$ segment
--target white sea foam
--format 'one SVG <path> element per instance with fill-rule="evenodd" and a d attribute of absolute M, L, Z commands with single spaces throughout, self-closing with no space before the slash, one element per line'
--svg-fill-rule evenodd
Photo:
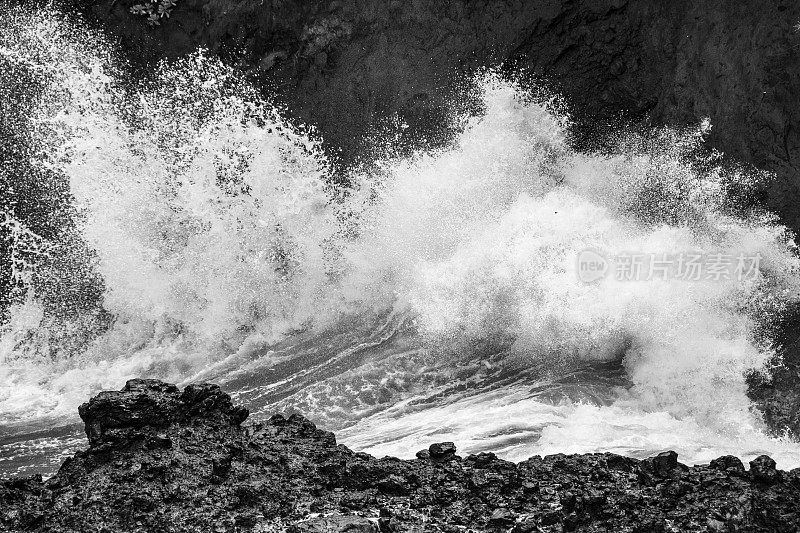
<path fill-rule="evenodd" d="M 705 122 L 691 132 L 657 131 L 647 143 L 632 135 L 615 156 L 577 154 L 566 145 L 568 121 L 529 99 L 520 88 L 491 74 L 480 80 L 485 112 L 471 119 L 449 149 L 375 163 L 378 171 L 350 176 L 349 188 L 333 188 L 330 167 L 314 134 L 291 124 L 238 79 L 235 71 L 200 53 L 159 69 L 149 84 L 133 91 L 116 88 L 111 54 L 80 45 L 66 25 L 49 16 L 32 16 L 23 24 L 6 16 L 1 52 L 5 58 L 48 71 L 47 102 L 38 109 L 36 132 L 47 150 L 40 163 L 64 172 L 81 213 L 80 230 L 98 257 L 97 267 L 106 284 L 104 306 L 116 318 L 112 327 L 81 352 L 41 358 L 48 336 L 34 290 L 13 308 L 12 320 L 4 326 L 0 359 L 0 421 L 28 420 L 73 413 L 77 404 L 99 388 L 118 388 L 126 378 L 143 375 L 181 381 L 231 358 L 253 361 L 296 331 L 326 332 L 342 319 L 392 308 L 415 317 L 420 343 L 438 369 L 497 353 L 513 364 L 549 368 L 553 374 L 591 362 L 621 360 L 632 386 L 612 405 L 549 406 L 537 400 L 512 401 L 522 389 L 493 390 L 410 414 L 398 408 L 376 417 L 389 436 L 378 443 L 368 419 L 355 428 L 367 428 L 357 446 L 405 452 L 410 424 L 423 429 L 449 418 L 454 438 L 470 441 L 505 425 L 538 427 L 513 451 L 616 449 L 650 451 L 665 434 L 679 435 L 685 451 L 697 459 L 721 449 L 748 455 L 747 445 L 796 458 L 798 447 L 765 437 L 746 394 L 745 372 L 762 368 L 774 349 L 758 332 L 798 297 L 798 261 L 790 235 L 767 215 L 754 213 L 742 220 L 732 213 L 728 191 L 745 194 L 763 175 L 725 172 L 693 152 L 710 126 Z M 606 279 L 583 284 L 576 271 L 576 258 L 586 248 L 608 257 L 624 252 L 675 254 L 692 251 L 760 255 L 761 274 L 749 280 Z M 428 392 L 410 387 L 397 403 Z M 263 356 L 265 381 L 270 363 L 287 357 Z M 400 426 L 395 444 L 390 443 L 392 423 Z"/>

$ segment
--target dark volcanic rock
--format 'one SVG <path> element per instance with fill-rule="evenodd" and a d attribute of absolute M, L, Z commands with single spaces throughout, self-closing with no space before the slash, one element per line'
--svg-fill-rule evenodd
<path fill-rule="evenodd" d="M 118 439 L 120 435 L 130 437 L 131 433 L 143 427 L 155 428 L 168 427 L 177 422 L 191 421 L 195 417 L 201 416 L 206 423 L 229 425 L 240 425 L 248 416 L 247 409 L 233 405 L 229 396 L 221 391 L 217 385 L 209 384 L 189 385 L 180 395 L 176 386 L 155 380 L 135 379 L 127 382 L 121 392 L 102 392 L 88 402 L 79 407 L 79 413 L 85 424 L 87 436 L 92 445 L 96 445 L 107 439 Z"/>
<path fill-rule="evenodd" d="M 646 459 L 642 463 L 643 468 L 649 471 L 656 476 L 662 478 L 667 478 L 676 476 L 676 471 L 686 467 L 677 461 L 678 454 L 672 450 L 658 454 L 657 456 Z"/>
<path fill-rule="evenodd" d="M 738 458 L 722 457 L 709 466 L 684 467 L 672 451 L 644 461 L 607 454 L 537 456 L 516 465 L 487 452 L 459 459 L 451 442 L 432 446 L 427 458 L 407 461 L 390 458 L 377 459 L 336 444 L 333 434 L 320 430 L 302 416 L 274 416 L 267 423 L 241 426 L 247 412 L 232 405 L 229 396 L 213 385 L 188 386 L 184 391 L 158 381 L 134 379 L 120 392 L 102 393 L 81 408 L 91 440 L 89 449 L 67 460 L 55 476 L 45 482 L 39 477 L 0 481 L 0 531 L 79 532 L 93 531 L 312 532 L 510 531 L 519 532 L 562 531 L 736 531 L 791 532 L 800 528 L 800 471 L 780 472 L 766 455 L 752 461 L 750 475 L 745 475 Z"/>
<path fill-rule="evenodd" d="M 762 455 L 750 461 L 750 474 L 753 479 L 759 482 L 770 484 L 778 482 L 781 477 L 781 473 L 777 470 L 775 461 L 768 456 Z"/>
<path fill-rule="evenodd" d="M 724 471 L 733 472 L 744 474 L 745 470 L 743 463 L 738 457 L 727 455 L 729 456 L 723 456 L 711 461 L 710 466 L 712 468 L 716 468 Z"/>
<path fill-rule="evenodd" d="M 428 452 L 429 458 L 436 460 L 443 460 L 451 458 L 455 456 L 456 448 L 455 444 L 452 442 L 445 442 L 441 443 L 437 443 L 430 445 Z"/>

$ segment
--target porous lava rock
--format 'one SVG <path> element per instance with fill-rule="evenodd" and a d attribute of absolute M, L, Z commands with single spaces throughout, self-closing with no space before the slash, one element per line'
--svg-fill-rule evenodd
<path fill-rule="evenodd" d="M 800 469 L 782 473 L 766 455 L 754 459 L 748 472 L 736 457 L 721 457 L 707 466 L 684 466 L 672 451 L 642 461 L 609 453 L 596 454 L 536 456 L 519 463 L 508 462 L 489 452 L 460 457 L 453 443 L 436 443 L 412 460 L 373 457 L 337 444 L 335 437 L 296 413 L 288 418 L 277 414 L 265 423 L 243 424 L 247 414 L 214 384 L 189 385 L 182 391 L 172 385 L 153 380 L 132 380 L 121 391 L 101 393 L 80 408 L 90 440 L 89 448 L 68 459 L 50 480 L 39 477 L 0 480 L 0 531 L 71 532 L 194 532 L 416 532 L 487 531 L 536 532 L 544 531 L 625 532 L 687 531 L 792 532 L 800 529 Z"/>

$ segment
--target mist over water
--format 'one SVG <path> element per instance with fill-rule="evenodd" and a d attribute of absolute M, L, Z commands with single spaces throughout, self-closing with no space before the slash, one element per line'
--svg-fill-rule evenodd
<path fill-rule="evenodd" d="M 131 377 L 154 377 L 180 383 L 203 379 L 218 382 L 260 417 L 278 410 L 300 410 L 360 450 L 408 456 L 431 441 L 455 440 L 461 451 L 494 450 L 518 460 L 536 453 L 614 451 L 638 456 L 675 448 L 686 462 L 704 461 L 728 452 L 746 457 L 768 451 L 783 468 L 800 465 L 800 445 L 765 436 L 763 424 L 747 397 L 745 377 L 774 360 L 769 326 L 798 298 L 800 264 L 791 235 L 767 213 L 746 208 L 747 199 L 768 176 L 748 171 L 723 170 L 716 155 L 700 150 L 708 122 L 688 131 L 663 130 L 620 138 L 617 154 L 578 154 L 568 146 L 569 121 L 533 99 L 523 88 L 490 73 L 476 80 L 483 107 L 447 149 L 379 160 L 338 186 L 316 133 L 286 120 L 230 68 L 201 53 L 158 67 L 150 80 L 133 87 L 121 84 L 113 53 L 100 39 L 52 14 L 10 11 L 1 16 L 0 61 L 35 74 L 36 92 L 27 125 L 37 148 L 31 160 L 65 178 L 74 203 L 73 223 L 87 247 L 77 248 L 39 238 L 4 205 L 5 229 L 23 259 L 12 266 L 18 283 L 0 341 L 0 428 L 16 435 L 77 420 L 76 407 L 100 389 L 119 389 Z M 577 258 L 584 249 L 609 257 L 627 253 L 678 254 L 695 251 L 760 257 L 760 273 L 748 279 L 604 278 L 584 284 L 577 270 Z M 102 313 L 88 310 L 68 320 L 52 320 L 52 287 L 35 283 L 56 275 L 46 255 L 68 254 L 102 279 Z M 2 99 L 19 98 L 2 86 Z"/>

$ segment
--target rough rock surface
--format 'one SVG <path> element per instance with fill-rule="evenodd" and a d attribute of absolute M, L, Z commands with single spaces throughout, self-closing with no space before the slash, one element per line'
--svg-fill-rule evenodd
<path fill-rule="evenodd" d="M 800 529 L 800 469 L 782 473 L 766 455 L 753 460 L 748 472 L 737 457 L 721 457 L 707 466 L 686 467 L 672 451 L 642 461 L 611 454 L 537 456 L 515 465 L 488 453 L 459 457 L 452 442 L 433 445 L 415 460 L 377 459 L 336 444 L 334 434 L 320 430 L 302 416 L 275 416 L 266 423 L 241 426 L 247 411 L 233 405 L 229 396 L 212 384 L 192 385 L 180 392 L 175 386 L 151 380 L 133 380 L 120 392 L 102 393 L 80 408 L 91 446 L 65 462 L 55 477 L 0 480 L 0 531 L 107 532 L 211 531 L 372 532 L 505 531 L 515 532 L 574 531 L 654 532 L 683 531 L 791 532 Z"/>

